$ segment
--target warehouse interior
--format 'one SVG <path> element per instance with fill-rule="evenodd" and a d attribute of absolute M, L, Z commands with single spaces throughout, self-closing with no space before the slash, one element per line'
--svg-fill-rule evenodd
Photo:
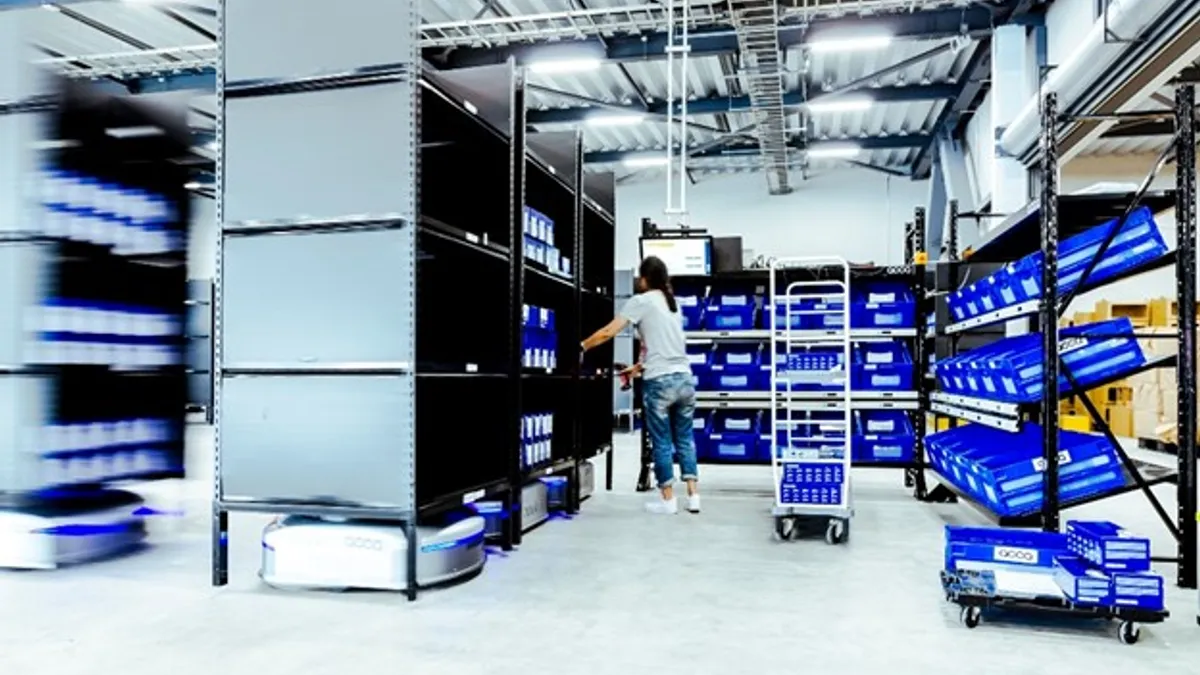
<path fill-rule="evenodd" d="M 0 316 L 0 568 L 0 671 L 18 673 L 385 672 L 637 672 L 659 670 L 870 673 L 1194 671 L 1200 654 L 1196 356 L 1196 92 L 1200 79 L 1200 2 L 1178 0 L 346 0 L 0 0 Z M 651 254 L 667 261 L 687 349 L 692 428 L 705 510 L 666 517 L 645 513 L 657 494 L 645 379 L 625 372 L 651 349 L 635 327 L 582 354 L 579 346 L 641 292 L 638 267 Z"/>

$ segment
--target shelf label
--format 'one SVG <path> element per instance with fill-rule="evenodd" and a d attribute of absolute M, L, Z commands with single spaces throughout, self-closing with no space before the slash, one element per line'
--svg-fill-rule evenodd
<path fill-rule="evenodd" d="M 478 373 L 478 365 L 473 363 L 469 363 L 465 365 L 466 372 L 471 373 Z"/>
<path fill-rule="evenodd" d="M 480 239 L 477 235 L 468 232 L 463 234 L 468 242 L 475 244 L 480 244 Z"/>
<path fill-rule="evenodd" d="M 464 504 L 470 504 L 484 497 L 487 492 L 483 488 L 475 491 L 470 492 L 463 495 L 462 502 Z"/>

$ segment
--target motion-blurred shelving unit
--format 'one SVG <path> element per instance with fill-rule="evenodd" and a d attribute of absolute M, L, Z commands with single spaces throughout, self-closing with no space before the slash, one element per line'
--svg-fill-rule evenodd
<path fill-rule="evenodd" d="M 86 84 L 35 73 L 24 63 L 0 63 L 0 181 L 0 324 L 0 429 L 0 567 L 49 568 L 107 557 L 137 547 L 146 537 L 144 500 L 130 488 L 132 482 L 183 476 L 183 420 L 186 397 L 183 332 L 189 202 L 183 187 L 188 174 L 180 162 L 191 144 L 184 111 L 103 94 Z"/>
<path fill-rule="evenodd" d="M 747 269 L 735 272 L 717 272 L 704 276 L 671 277 L 681 307 L 697 390 L 695 438 L 700 463 L 769 464 L 776 440 L 770 430 L 771 380 L 780 356 L 772 353 L 769 320 L 771 270 L 767 269 Z M 917 475 L 915 416 L 919 401 L 915 372 L 924 315 L 917 311 L 923 286 L 915 266 L 879 267 L 871 265 L 851 265 L 851 363 L 849 369 L 838 359 L 823 361 L 829 350 L 819 344 L 809 348 L 813 358 L 794 358 L 791 366 L 803 370 L 839 372 L 851 379 L 851 455 L 855 467 L 902 468 L 910 475 Z M 840 316 L 821 303 L 788 313 L 782 304 L 775 313 L 776 333 L 786 331 L 792 339 L 819 343 L 824 336 L 832 340 L 843 333 L 841 326 L 817 325 L 821 318 Z M 776 403 L 813 419 L 845 409 L 841 384 L 827 381 L 796 389 Z M 782 268 L 776 272 L 775 287 L 783 289 L 793 282 L 840 278 L 836 266 Z M 640 490 L 651 490 L 652 455 L 647 435 L 643 432 Z M 702 232 L 677 233 L 651 229 L 644 237 L 703 236 Z"/>
<path fill-rule="evenodd" d="M 610 363 L 598 364 L 590 375 L 578 365 L 578 343 L 587 305 L 583 280 L 595 264 L 593 294 L 612 293 L 612 176 L 583 176 L 580 138 L 575 134 L 526 134 L 523 73 L 510 63 L 443 73 L 424 70 L 417 48 L 418 17 L 410 4 L 355 0 L 331 19 L 280 0 L 226 0 L 222 17 L 218 205 L 221 238 L 217 282 L 216 486 L 213 520 L 213 584 L 228 581 L 228 513 L 246 510 L 283 515 L 263 535 L 263 577 L 271 584 L 293 587 L 358 587 L 403 590 L 413 599 L 418 588 L 464 577 L 482 568 L 487 539 L 509 549 L 553 508 L 575 511 L 591 471 L 580 463 L 611 443 Z M 598 412 L 583 408 L 596 382 L 604 388 Z M 588 426 L 593 411 L 603 420 L 607 437 Z M 282 31 L 276 21 L 281 11 L 296 18 Z"/>
<path fill-rule="evenodd" d="M 968 422 L 928 436 L 930 470 L 938 484 L 928 495 L 931 500 L 968 502 L 999 525 L 1036 526 L 1057 533 L 1062 510 L 1140 490 L 1178 542 L 1177 555 L 1159 560 L 1177 565 L 1179 586 L 1196 586 L 1195 320 L 1196 267 L 1195 100 L 1193 85 L 1178 88 L 1174 112 L 1135 113 L 1175 117 L 1176 136 L 1136 194 L 1059 195 L 1057 141 L 1060 129 L 1078 116 L 1060 115 L 1053 93 L 1042 102 L 1041 198 L 996 225 L 961 263 L 954 242 L 959 216 L 951 205 L 949 262 L 936 266 L 934 295 L 937 299 L 936 391 L 930 395 L 929 413 Z M 1177 368 L 1180 451 L 1176 470 L 1130 458 L 1094 403 L 1082 393 L 1151 368 Z M 1060 328 L 1060 320 L 1076 296 L 1147 271 L 1175 267 L 1179 302 L 1178 355 L 1149 359 L 1137 341 L 1159 337 L 1136 333 L 1127 319 Z M 1087 410 L 1098 436 L 1059 431 L 1059 400 L 1074 395 Z M 1156 192 L 1148 189 L 1171 152 L 1175 160 L 1178 184 L 1173 192 Z M 1152 216 L 1175 207 L 1177 247 L 1168 251 Z M 1151 488 L 1164 482 L 1178 485 L 1176 514 L 1169 514 Z M 1030 319 L 1032 334 L 1006 338 L 1004 323 Z"/>

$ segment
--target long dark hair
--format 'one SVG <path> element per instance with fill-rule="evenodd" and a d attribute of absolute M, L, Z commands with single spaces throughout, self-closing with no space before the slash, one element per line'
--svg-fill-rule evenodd
<path fill-rule="evenodd" d="M 664 295 L 670 312 L 674 313 L 678 311 L 677 304 L 670 284 L 668 270 L 664 262 L 657 257 L 649 256 L 642 261 L 639 268 L 639 276 L 642 280 L 646 290 L 658 290 Z"/>

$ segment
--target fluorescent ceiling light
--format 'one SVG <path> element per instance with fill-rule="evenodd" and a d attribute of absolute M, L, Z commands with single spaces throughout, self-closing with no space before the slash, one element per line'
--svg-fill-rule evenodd
<path fill-rule="evenodd" d="M 619 113 L 603 114 L 591 115 L 585 118 L 586 125 L 595 126 L 630 126 L 642 123 L 645 119 L 645 115 L 634 113 L 625 114 Z"/>
<path fill-rule="evenodd" d="M 844 145 L 823 145 L 807 150 L 807 156 L 811 159 L 846 159 L 856 157 L 863 149 L 859 146 L 850 144 Z"/>
<path fill-rule="evenodd" d="M 866 97 L 835 97 L 823 101 L 819 96 L 817 99 L 805 104 L 806 108 L 812 113 L 857 112 L 869 109 L 874 103 L 873 99 Z"/>
<path fill-rule="evenodd" d="M 55 4 L 46 2 L 48 3 L 42 3 L 41 8 L 50 11 L 57 12 L 61 12 L 61 8 Z"/>
<path fill-rule="evenodd" d="M 892 43 L 893 38 L 888 35 L 875 35 L 865 36 L 852 36 L 819 38 L 809 43 L 809 47 L 813 52 L 820 53 L 855 52 L 884 49 Z"/>
<path fill-rule="evenodd" d="M 564 60 L 555 60 L 541 61 L 528 64 L 529 70 L 536 73 L 548 74 L 563 73 L 574 73 L 594 71 L 600 68 L 602 62 L 598 59 L 566 59 Z"/>
<path fill-rule="evenodd" d="M 644 156 L 642 157 L 631 157 L 624 160 L 623 162 L 625 166 L 633 168 L 644 168 L 664 166 L 669 162 L 667 156 Z"/>

